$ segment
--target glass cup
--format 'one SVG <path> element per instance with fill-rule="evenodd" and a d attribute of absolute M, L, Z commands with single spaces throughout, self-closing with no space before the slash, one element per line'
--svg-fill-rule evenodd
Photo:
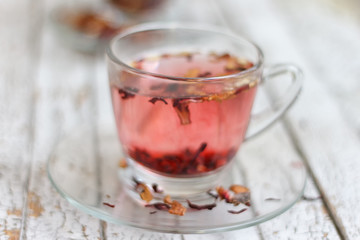
<path fill-rule="evenodd" d="M 281 116 L 294 101 L 300 92 L 302 81 L 301 72 L 297 67 L 288 64 L 278 65 L 268 69 L 266 77 L 263 72 L 263 53 L 255 44 L 235 34 L 212 27 L 200 27 L 166 24 L 150 24 L 135 27 L 115 37 L 107 49 L 107 59 L 111 93 L 114 113 L 119 138 L 130 169 L 124 180 L 130 183 L 134 179 L 148 183 L 157 183 L 169 194 L 181 196 L 203 192 L 215 186 L 226 177 L 232 162 L 243 141 L 259 133 Z M 290 74 L 292 81 L 286 93 L 271 108 L 260 120 L 253 118 L 251 113 L 258 85 L 282 74 Z"/>

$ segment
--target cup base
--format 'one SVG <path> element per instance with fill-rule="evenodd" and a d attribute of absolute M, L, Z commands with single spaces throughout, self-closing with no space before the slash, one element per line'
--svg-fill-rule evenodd
<path fill-rule="evenodd" d="M 141 182 L 151 186 L 156 185 L 161 193 L 162 194 L 154 194 L 154 198 L 163 198 L 165 194 L 170 196 L 175 199 L 196 199 L 201 200 L 209 198 L 211 196 L 207 193 L 219 186 L 229 185 L 232 180 L 231 175 L 229 173 L 232 163 L 231 161 L 227 166 L 202 176 L 194 177 L 171 177 L 162 175 L 151 171 L 131 159 L 128 159 L 129 165 L 127 168 L 118 170 L 120 180 L 121 180 L 130 192 L 132 196 L 135 188 L 136 182 Z M 136 198 L 138 198 L 138 194 L 136 194 Z"/>

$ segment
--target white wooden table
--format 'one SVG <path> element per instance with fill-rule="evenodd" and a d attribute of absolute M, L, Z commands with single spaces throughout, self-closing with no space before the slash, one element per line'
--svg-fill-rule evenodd
<path fill-rule="evenodd" d="M 355 0 L 312 0 L 297 1 L 275 0 L 226 0 L 218 1 L 212 0 L 172 1 L 165 13 L 154 16 L 152 20 L 165 20 L 210 23 L 225 27 L 252 39 L 262 47 L 266 56 L 266 63 L 293 62 L 300 66 L 305 74 L 304 88 L 300 99 L 289 112 L 263 136 L 261 141 L 277 138 L 281 140 L 284 148 L 301 158 L 308 167 L 309 177 L 305 195 L 310 196 L 322 196 L 320 200 L 312 201 L 301 200 L 287 212 L 265 223 L 246 229 L 217 234 L 193 235 L 162 234 L 105 223 L 74 208 L 55 191 L 47 178 L 46 163 L 59 136 L 68 127 L 91 119 L 99 123 L 106 123 L 112 116 L 107 86 L 107 76 L 103 54 L 93 56 L 80 53 L 60 44 L 55 37 L 48 17 L 49 13 L 60 1 L 1 0 L 0 5 L 0 213 L 0 239 L 215 239 L 360 239 L 360 23 L 360 4 Z"/>

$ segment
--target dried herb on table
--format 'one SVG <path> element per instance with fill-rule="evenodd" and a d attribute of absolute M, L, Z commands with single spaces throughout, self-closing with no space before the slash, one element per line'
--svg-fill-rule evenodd
<path fill-rule="evenodd" d="M 240 210 L 239 211 L 229 210 L 228 211 L 229 213 L 234 214 L 239 214 L 246 211 L 248 209 L 246 208 Z"/>
<path fill-rule="evenodd" d="M 149 212 L 149 214 L 154 214 L 158 212 L 156 211 L 153 211 Z"/>
<path fill-rule="evenodd" d="M 105 202 L 103 202 L 103 205 L 113 208 L 115 207 L 115 205 Z"/>
<path fill-rule="evenodd" d="M 148 101 L 154 104 L 158 101 L 162 101 L 163 103 L 167 105 L 168 104 L 166 100 L 160 97 L 154 97 L 152 98 Z"/>
<path fill-rule="evenodd" d="M 212 210 L 215 206 L 216 208 L 216 203 L 202 205 L 198 205 L 193 203 L 188 200 L 186 200 L 188 204 L 189 207 L 194 209 L 201 210 L 205 209 Z"/>
<path fill-rule="evenodd" d="M 216 188 L 218 194 L 221 200 L 222 199 L 226 199 L 224 200 L 228 203 L 231 203 L 236 206 L 242 203 L 248 206 L 250 206 L 250 192 L 246 187 L 242 188 L 236 186 L 240 186 L 243 187 L 240 185 L 235 185 L 231 188 L 234 189 L 232 190 L 239 191 L 239 193 L 235 193 L 234 195 L 230 194 L 230 192 L 222 187 L 221 186 Z M 243 191 L 247 189 L 249 191 Z"/>

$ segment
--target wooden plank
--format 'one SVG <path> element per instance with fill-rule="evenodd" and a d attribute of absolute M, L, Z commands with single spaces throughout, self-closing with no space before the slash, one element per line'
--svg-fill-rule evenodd
<path fill-rule="evenodd" d="M 33 161 L 31 169 L 28 197 L 28 202 L 24 237 L 28 239 L 94 239 L 101 238 L 100 221 L 78 210 L 59 195 L 51 185 L 46 174 L 46 163 L 56 144 L 63 137 L 63 133 L 85 122 L 93 121 L 91 91 L 92 93 L 94 58 L 76 52 L 63 46 L 56 37 L 48 18 L 44 18 L 44 30 L 41 35 L 41 57 L 37 74 L 36 89 L 37 99 L 35 108 Z M 43 14 L 48 17 L 49 10 L 57 3 L 47 2 Z M 94 171 L 94 161 L 89 161 L 88 165 L 84 167 L 84 171 Z"/>
<path fill-rule="evenodd" d="M 31 158 L 32 138 L 32 126 L 34 94 L 33 95 L 34 69 L 32 63 L 35 67 L 38 60 L 39 41 L 37 41 L 38 30 L 36 25 L 39 19 L 41 7 L 39 3 L 28 4 L 24 1 L 0 1 L 0 44 L 1 48 L 0 67 L 0 110 L 1 114 L 0 119 L 0 191 L 1 195 L 0 204 L 0 239 L 19 239 L 22 228 L 22 217 L 24 214 L 23 207 L 25 203 L 25 194 L 24 190 L 27 186 L 28 170 Z"/>
<path fill-rule="evenodd" d="M 283 24 L 278 18 L 279 12 L 275 11 L 270 2 L 262 1 L 242 1 L 241 3 L 234 1 L 228 1 L 221 5 L 224 15 L 227 20 L 229 25 L 236 31 L 255 40 L 263 48 L 266 58 L 272 62 L 285 61 L 292 61 L 300 64 L 304 68 L 306 62 L 300 57 Z M 276 239 L 297 234 L 296 236 L 317 237 L 331 236 L 331 238 L 338 238 L 335 228 L 326 211 L 319 211 L 324 208 L 322 204 L 309 202 L 301 202 L 284 215 L 266 223 L 260 225 L 264 238 Z M 321 87 L 317 86 L 315 79 L 307 74 L 304 92 L 298 102 L 287 116 L 290 116 L 292 126 L 299 126 L 299 121 L 304 121 L 313 124 L 314 120 L 308 116 L 315 116 L 309 113 L 309 109 L 314 107 L 311 96 L 306 86 L 310 85 L 320 91 L 312 94 L 318 98 L 325 98 L 331 102 L 331 97 L 322 91 Z M 319 142 L 324 135 L 318 131 L 312 133 L 311 135 L 305 136 L 301 134 L 300 130 L 295 133 L 302 136 L 302 142 L 308 146 L 307 150 L 314 146 L 314 142 Z M 320 155 L 313 150 L 306 157 L 314 162 Z M 319 171 L 323 168 L 318 165 L 311 165 L 312 169 Z M 316 107 L 317 115 L 325 115 L 323 110 Z M 328 169 L 328 175 L 337 173 Z M 309 224 L 309 218 L 314 219 L 313 224 Z M 340 124 L 346 128 L 346 124 L 344 122 Z M 297 118 L 292 117 L 296 112 Z M 324 151 L 316 150 L 324 154 Z M 274 225 L 276 230 L 274 235 Z M 306 73 L 309 71 L 305 68 Z M 237 9 L 236 13 L 233 9 Z M 321 104 L 325 103 L 321 100 Z M 300 234 L 298 229 L 301 229 Z M 331 105 L 330 103 L 324 105 Z"/>
<path fill-rule="evenodd" d="M 333 1 L 316 3 L 307 1 L 291 6 L 284 2 L 278 1 L 280 8 L 284 12 L 283 19 L 287 20 L 287 30 L 291 33 L 293 42 L 296 42 L 303 55 L 307 60 L 307 66 L 319 84 L 312 84 L 308 96 L 310 105 L 310 97 L 322 91 L 326 91 L 326 96 L 308 112 L 316 112 L 311 121 L 298 121 L 305 116 L 297 112 L 289 119 L 296 124 L 291 124 L 300 146 L 304 149 L 304 153 L 308 158 L 321 189 L 326 195 L 326 202 L 344 238 L 351 239 L 356 239 L 360 237 L 360 230 L 359 226 L 360 216 L 357 214 L 360 210 L 358 202 L 360 185 L 358 181 L 359 177 L 360 164 L 358 160 L 360 155 L 359 140 L 360 121 L 359 96 L 358 92 L 360 88 L 358 77 L 360 72 L 358 68 L 360 47 L 359 40 L 360 35 L 358 18 L 360 9 L 351 1 L 337 2 Z M 309 18 L 300 20 L 300 14 L 305 15 Z M 307 32 L 312 34 L 308 37 L 300 37 Z M 293 30 L 295 24 L 297 28 L 297 32 Z M 311 138 L 307 143 L 304 138 Z M 306 111 L 304 106 L 301 111 Z M 331 112 L 331 118 L 327 117 Z M 321 142 L 318 136 L 322 136 Z M 297 124 L 293 119 L 298 120 Z"/>

